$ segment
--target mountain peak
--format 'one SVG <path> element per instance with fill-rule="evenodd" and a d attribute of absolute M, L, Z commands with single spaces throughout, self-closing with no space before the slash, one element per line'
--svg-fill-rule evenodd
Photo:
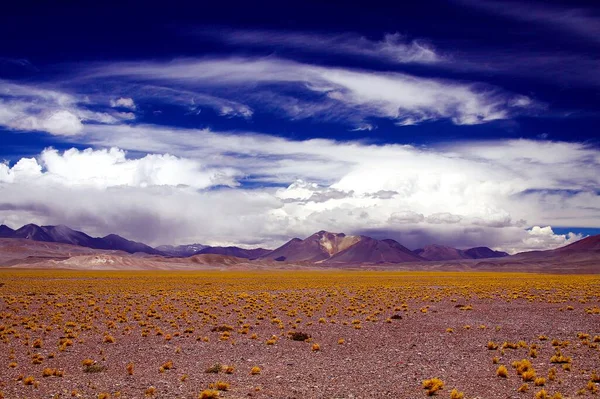
<path fill-rule="evenodd" d="M 15 230 L 3 224 L 1 225 L 0 226 L 0 238 L 8 238 L 12 236 L 14 234 Z"/>

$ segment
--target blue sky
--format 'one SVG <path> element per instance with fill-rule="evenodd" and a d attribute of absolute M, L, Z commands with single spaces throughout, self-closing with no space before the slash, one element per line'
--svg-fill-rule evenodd
<path fill-rule="evenodd" d="M 23 223 L 64 224 L 95 234 L 114 232 L 152 244 L 177 243 L 232 244 L 274 246 L 294 236 L 305 236 L 320 229 L 395 238 L 413 249 L 434 242 L 462 247 L 484 245 L 511 251 L 552 248 L 600 231 L 599 165 L 600 79 L 600 7 L 592 2 L 513 2 L 457 0 L 400 4 L 370 3 L 368 7 L 342 2 L 304 2 L 300 4 L 231 2 L 216 4 L 188 2 L 172 5 L 128 2 L 112 7 L 71 2 L 19 3 L 3 8 L 0 48 L 0 159 L 0 221 L 16 228 Z"/>

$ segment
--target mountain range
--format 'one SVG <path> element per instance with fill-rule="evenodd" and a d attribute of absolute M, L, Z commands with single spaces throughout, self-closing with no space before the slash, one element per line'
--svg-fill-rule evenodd
<path fill-rule="evenodd" d="M 162 255 L 161 252 L 145 244 L 129 240 L 114 234 L 110 234 L 104 237 L 92 237 L 82 232 L 74 230 L 64 225 L 52 226 L 38 226 L 34 224 L 27 224 L 16 230 L 14 230 L 4 225 L 0 225 L 0 238 L 12 238 L 54 243 L 60 243 L 76 245 L 95 249 L 110 250 L 118 250 L 133 254 L 134 253 L 144 253 L 152 255 Z"/>
<path fill-rule="evenodd" d="M 295 238 L 274 250 L 231 247 L 211 247 L 200 244 L 153 247 L 112 234 L 102 237 L 93 237 L 65 226 L 38 226 L 30 224 L 14 230 L 6 226 L 0 226 L 0 267 L 33 268 L 53 268 L 87 270 L 194 270 L 215 268 L 241 270 L 255 269 L 350 268 L 364 268 L 408 270 L 473 270 L 560 273 L 600 273 L 600 235 L 588 237 L 567 246 L 553 250 L 525 252 L 509 256 L 505 253 L 494 251 L 486 247 L 478 247 L 464 250 L 437 245 L 432 245 L 412 251 L 391 238 L 380 240 L 365 236 L 320 231 L 304 239 Z"/>
<path fill-rule="evenodd" d="M 494 251 L 486 247 L 481 247 L 464 250 L 436 245 L 432 245 L 413 251 L 390 239 L 378 240 L 370 237 L 320 231 L 305 239 L 295 238 L 274 250 L 260 248 L 248 249 L 231 246 L 207 246 L 200 243 L 176 246 L 170 245 L 163 245 L 153 248 L 145 244 L 129 240 L 115 234 L 111 234 L 104 237 L 93 237 L 63 225 L 53 226 L 38 226 L 34 224 L 28 224 L 16 230 L 4 225 L 0 225 L 0 238 L 18 238 L 36 241 L 70 244 L 96 249 L 124 251 L 131 254 L 138 253 L 153 255 L 177 257 L 188 257 L 196 255 L 209 254 L 230 256 L 252 260 L 257 259 L 290 262 L 322 263 L 326 264 L 347 263 L 398 263 L 436 260 L 480 259 L 507 256 L 507 253 Z"/>
<path fill-rule="evenodd" d="M 477 247 L 463 250 L 441 245 L 434 244 L 421 248 L 420 248 L 412 252 L 427 260 L 438 261 L 447 260 L 470 259 L 498 258 L 508 256 L 509 254 L 505 252 L 491 250 L 489 247 Z"/>

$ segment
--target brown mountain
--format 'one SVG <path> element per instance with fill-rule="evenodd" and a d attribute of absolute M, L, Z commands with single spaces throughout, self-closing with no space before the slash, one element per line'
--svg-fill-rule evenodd
<path fill-rule="evenodd" d="M 180 245 L 175 246 L 173 245 L 162 245 L 154 248 L 167 256 L 182 257 L 188 257 L 193 255 L 206 248 L 208 246 L 197 243 L 192 244 Z"/>
<path fill-rule="evenodd" d="M 345 249 L 335 254 L 323 262 L 328 264 L 341 263 L 355 264 L 366 263 L 393 263 L 416 262 L 423 261 L 424 259 L 415 254 L 410 250 L 399 243 L 391 239 L 377 240 L 370 237 L 360 236 L 360 238 L 356 243 Z"/>
<path fill-rule="evenodd" d="M 447 260 L 470 259 L 470 258 L 464 251 L 451 247 L 434 244 L 415 250 L 414 253 L 425 259 L 435 261 Z"/>
<path fill-rule="evenodd" d="M 595 235 L 593 236 L 587 237 L 576 242 L 555 250 L 557 252 L 577 251 L 592 252 L 600 252 L 600 235 Z"/>
<path fill-rule="evenodd" d="M 214 247 L 208 246 L 196 252 L 194 255 L 207 254 L 212 254 L 228 256 L 247 259 L 253 260 L 265 255 L 272 251 L 268 249 L 259 248 L 251 249 L 246 249 L 233 246 L 221 247 Z"/>
<path fill-rule="evenodd" d="M 471 259 L 480 259 L 499 258 L 509 256 L 509 254 L 505 252 L 499 251 L 495 251 L 487 247 L 474 247 L 476 248 L 471 248 L 464 251 L 466 255 L 470 256 Z"/>
<path fill-rule="evenodd" d="M 320 231 L 305 239 L 294 238 L 282 246 L 264 255 L 261 259 L 291 262 L 307 262 L 333 264 L 351 263 L 355 264 L 362 263 L 396 263 L 420 261 L 424 260 L 394 240 L 378 240 L 364 236 L 347 236 L 342 233 L 335 233 Z"/>
<path fill-rule="evenodd" d="M 550 259 L 558 261 L 580 261 L 597 260 L 599 268 L 600 266 L 600 235 L 595 235 L 583 239 L 563 247 L 552 250 L 540 251 L 534 251 L 519 253 L 510 257 L 511 260 L 543 261 Z"/>
<path fill-rule="evenodd" d="M 267 259 L 279 261 L 294 262 L 319 262 L 328 259 L 333 255 L 349 247 L 359 241 L 361 237 L 355 236 L 347 236 L 342 233 L 332 233 L 324 231 L 320 231 L 303 240 L 296 237 L 282 246 L 262 256 L 261 259 Z"/>
<path fill-rule="evenodd" d="M 508 256 L 506 252 L 494 251 L 487 247 L 477 247 L 465 250 L 461 250 L 459 249 L 441 245 L 434 244 L 415 250 L 414 253 L 428 260 L 435 261 L 451 260 L 470 259 L 479 259 L 496 258 Z"/>
<path fill-rule="evenodd" d="M 162 255 L 161 252 L 142 243 L 129 240 L 115 234 L 111 234 L 104 237 L 92 237 L 82 232 L 74 230 L 64 225 L 52 226 L 38 226 L 34 224 L 27 224 L 16 230 L 13 230 L 3 225 L 0 229 L 0 237 L 7 238 L 25 239 L 34 241 L 69 244 L 81 246 L 95 249 L 108 250 L 118 250 L 130 253 L 134 253 L 138 252 L 155 255 Z"/>
<path fill-rule="evenodd" d="M 0 225 L 0 238 L 9 238 L 14 236 L 15 230 L 5 225 Z"/>

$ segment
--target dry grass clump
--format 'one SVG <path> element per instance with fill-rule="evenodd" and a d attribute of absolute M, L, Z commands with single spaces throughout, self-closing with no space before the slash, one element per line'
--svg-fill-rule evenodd
<path fill-rule="evenodd" d="M 34 385 L 35 381 L 35 378 L 33 376 L 30 376 L 23 378 L 22 383 L 27 386 L 30 385 Z"/>
<path fill-rule="evenodd" d="M 261 371 L 260 367 L 256 366 L 252 367 L 252 368 L 250 372 L 251 375 L 256 375 L 261 373 Z"/>
<path fill-rule="evenodd" d="M 569 357 L 564 356 L 560 351 L 557 351 L 556 354 L 551 357 L 550 362 L 550 363 L 561 364 L 565 364 L 573 362 L 571 361 L 573 360 Z"/>
<path fill-rule="evenodd" d="M 222 326 L 217 326 L 212 328 L 211 331 L 214 332 L 230 332 L 234 330 L 235 329 L 231 326 L 227 325 L 220 325 Z"/>
<path fill-rule="evenodd" d="M 134 365 L 131 361 L 130 363 L 128 363 L 126 367 L 127 373 L 129 375 L 133 375 L 134 373 Z"/>
<path fill-rule="evenodd" d="M 527 382 L 530 381 L 534 381 L 536 378 L 536 374 L 535 370 L 531 369 L 524 372 L 521 375 L 523 379 L 523 381 Z"/>
<path fill-rule="evenodd" d="M 220 391 L 228 391 L 230 388 L 230 384 L 226 382 L 222 381 L 218 381 L 214 384 L 216 389 Z"/>
<path fill-rule="evenodd" d="M 546 382 L 546 379 L 543 377 L 537 377 L 536 379 L 535 377 L 534 384 L 536 386 L 544 386 Z"/>
<path fill-rule="evenodd" d="M 321 349 L 319 344 L 315 343 L 314 343 L 311 348 L 314 352 L 320 351 L 320 349 Z"/>
<path fill-rule="evenodd" d="M 174 365 L 172 360 L 170 360 L 164 363 L 160 366 L 159 370 L 161 373 L 167 370 L 170 370 L 174 368 Z"/>
<path fill-rule="evenodd" d="M 427 390 L 427 395 L 430 396 L 435 395 L 439 390 L 443 389 L 444 385 L 444 383 L 441 379 L 437 378 L 431 378 L 433 379 L 424 380 L 422 383 L 422 387 Z"/>
<path fill-rule="evenodd" d="M 55 376 L 56 377 L 62 377 L 64 374 L 65 373 L 61 370 L 54 368 L 44 368 L 44 369 L 42 372 L 42 376 L 45 377 Z"/>
<path fill-rule="evenodd" d="M 496 375 L 503 378 L 508 378 L 508 370 L 504 365 L 501 365 L 497 368 Z"/>
<path fill-rule="evenodd" d="M 229 366 L 225 365 L 220 369 L 226 374 L 233 374 L 235 370 L 235 367 L 233 366 Z"/>
<path fill-rule="evenodd" d="M 205 373 L 218 373 L 222 371 L 223 367 L 220 363 L 216 363 L 214 364 L 206 369 L 205 368 Z"/>
<path fill-rule="evenodd" d="M 550 395 L 549 395 L 545 389 L 542 389 L 535 394 L 534 398 L 537 399 L 551 399 Z"/>
<path fill-rule="evenodd" d="M 464 399 L 464 393 L 457 390 L 458 389 L 453 389 L 450 394 L 450 399 Z"/>
<path fill-rule="evenodd" d="M 529 389 L 529 387 L 527 383 L 523 383 L 517 390 L 517 392 L 522 393 L 527 392 Z"/>
<path fill-rule="evenodd" d="M 217 398 L 221 395 L 220 394 L 218 390 L 211 389 L 208 389 L 203 391 L 199 394 L 198 399 L 212 399 Z"/>
<path fill-rule="evenodd" d="M 116 339 L 112 336 L 108 334 L 106 334 L 103 339 L 103 342 L 106 343 L 111 343 L 111 344 L 116 342 Z"/>
<path fill-rule="evenodd" d="M 522 359 L 521 361 L 514 361 L 511 365 L 515 368 L 518 375 L 522 376 L 525 372 L 533 370 L 533 367 L 530 361 L 526 359 Z"/>

